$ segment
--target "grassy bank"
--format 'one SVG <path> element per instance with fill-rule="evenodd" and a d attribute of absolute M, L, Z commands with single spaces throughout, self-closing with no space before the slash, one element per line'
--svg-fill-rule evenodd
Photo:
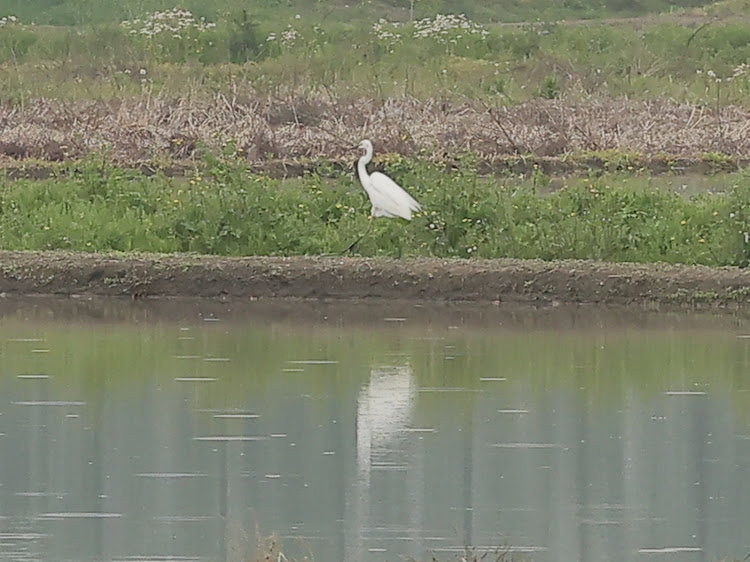
<path fill-rule="evenodd" d="M 262 8 L 250 15 L 228 1 L 212 12 L 151 11 L 159 7 L 147 2 L 74 21 L 75 27 L 42 26 L 5 18 L 0 35 L 0 154 L 9 159 L 59 161 L 60 176 L 36 182 L 3 180 L 0 196 L 0 248 L 196 252 L 220 255 L 291 255 L 339 253 L 366 229 L 369 206 L 364 194 L 341 163 L 353 160 L 351 145 L 367 136 L 376 141 L 378 152 L 407 155 L 386 157 L 386 171 L 411 190 L 426 210 L 412 222 L 380 220 L 356 248 L 362 255 L 561 259 L 565 258 L 746 266 L 750 257 L 750 179 L 744 177 L 724 193 L 686 198 L 608 175 L 572 181 L 553 194 L 539 193 L 549 179 L 532 166 L 497 179 L 478 176 L 476 156 L 488 171 L 509 159 L 552 158 L 584 168 L 592 154 L 601 169 L 635 170 L 644 162 L 659 161 L 669 171 L 690 158 L 716 169 L 750 158 L 746 108 L 750 84 L 750 31 L 741 18 L 747 7 L 733 0 L 720 5 L 740 9 L 729 18 L 712 9 L 626 23 L 540 23 L 512 26 L 459 16 L 437 16 L 436 4 L 420 3 L 416 22 L 400 16 L 382 20 L 366 10 L 346 18 L 341 4 L 329 19 L 305 3 L 308 10 Z M 302 177 L 286 181 L 249 173 L 248 164 L 291 161 L 312 163 Z M 146 164 L 160 170 L 176 165 L 189 172 L 182 178 L 147 176 L 116 166 Z"/>
<path fill-rule="evenodd" d="M 500 181 L 476 175 L 472 161 L 464 161 L 447 174 L 444 165 L 395 158 L 385 168 L 421 202 L 425 210 L 412 221 L 379 219 L 355 250 L 362 255 L 557 259 L 588 258 L 597 260 L 746 266 L 750 257 L 750 178 L 743 177 L 724 194 L 702 194 L 691 198 L 633 183 L 625 186 L 615 175 L 575 180 L 551 194 L 540 194 L 549 179 L 540 173 L 521 179 L 512 176 Z M 21 180 L 0 184 L 0 248 L 29 250 L 62 249 L 93 251 L 195 252 L 220 255 L 293 255 L 339 253 L 367 229 L 369 202 L 351 174 L 328 169 L 286 182 L 248 173 L 245 163 L 232 157 L 207 157 L 201 172 L 185 178 L 149 177 L 92 159 L 56 179 L 40 181 Z"/>

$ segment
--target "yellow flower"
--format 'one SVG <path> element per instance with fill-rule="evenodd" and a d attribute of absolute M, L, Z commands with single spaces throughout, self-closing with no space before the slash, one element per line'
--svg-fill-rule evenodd
<path fill-rule="evenodd" d="M 685 220 L 683 220 L 679 223 L 682 225 L 686 225 L 687 221 Z"/>
<path fill-rule="evenodd" d="M 705 243 L 705 239 L 701 238 L 697 241 L 700 243 Z"/>
<path fill-rule="evenodd" d="M 712 215 L 715 216 L 717 216 L 718 215 L 718 211 L 713 211 Z"/>
<path fill-rule="evenodd" d="M 571 212 L 570 215 L 572 217 L 576 216 L 576 213 L 575 212 Z"/>

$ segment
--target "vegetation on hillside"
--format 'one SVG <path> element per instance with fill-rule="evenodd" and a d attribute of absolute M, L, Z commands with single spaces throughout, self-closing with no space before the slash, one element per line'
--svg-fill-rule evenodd
<path fill-rule="evenodd" d="M 402 20 L 413 16 L 419 18 L 440 13 L 464 13 L 472 18 L 487 22 L 494 21 L 512 22 L 644 15 L 650 13 L 667 12 L 709 4 L 704 0 L 567 0 L 563 2 L 552 0 L 506 0 L 501 3 L 489 3 L 478 0 L 382 0 L 370 2 L 339 0 L 296 0 L 288 2 L 277 0 L 256 0 L 250 7 L 256 17 L 263 19 L 277 19 L 279 15 L 302 14 L 315 20 L 349 21 L 364 18 L 391 17 Z M 162 0 L 134 0 L 123 2 L 115 0 L 0 0 L 0 15 L 13 14 L 27 22 L 55 25 L 84 25 L 117 22 L 139 16 L 144 13 L 168 9 L 176 6 L 173 2 Z M 209 2 L 198 0 L 182 0 L 179 6 L 214 22 L 229 13 L 236 13 L 248 8 L 248 4 L 237 0 L 216 0 Z"/>
<path fill-rule="evenodd" d="M 147 90 L 153 95 L 175 95 L 196 90 L 208 93 L 231 90 L 237 84 L 250 84 L 257 94 L 318 92 L 337 97 L 375 97 L 410 96 L 422 99 L 440 97 L 486 99 L 506 106 L 536 97 L 553 98 L 598 94 L 647 98 L 665 96 L 715 108 L 746 100 L 749 86 L 745 75 L 750 57 L 750 28 L 736 17 L 719 21 L 699 19 L 692 25 L 662 21 L 632 25 L 538 23 L 518 27 L 481 24 L 464 15 L 430 15 L 413 22 L 361 17 L 344 22 L 294 14 L 267 19 L 239 10 L 209 17 L 176 8 L 153 12 L 139 11 L 120 21 L 73 28 L 32 25 L 22 17 L 0 21 L 0 100 L 17 104 L 39 96 L 71 99 L 123 97 Z"/>
<path fill-rule="evenodd" d="M 664 96 L 715 109 L 734 103 L 744 104 L 750 87 L 746 74 L 750 53 L 750 27 L 734 19 L 687 26 L 667 21 L 635 26 L 540 24 L 515 27 L 484 26 L 462 15 L 438 15 L 407 24 L 382 19 L 324 23 L 301 16 L 264 21 L 241 12 L 211 22 L 185 10 L 172 10 L 140 14 L 122 22 L 81 28 L 49 28 L 6 19 L 0 35 L 0 101 L 18 104 L 40 96 L 67 99 L 110 99 L 146 92 L 152 95 L 181 95 L 187 92 L 232 92 L 240 85 L 250 85 L 256 94 L 299 94 L 316 92 L 338 98 L 367 97 L 465 98 L 482 99 L 498 106 L 519 103 L 537 97 L 552 99 L 601 95 L 650 99 Z"/>

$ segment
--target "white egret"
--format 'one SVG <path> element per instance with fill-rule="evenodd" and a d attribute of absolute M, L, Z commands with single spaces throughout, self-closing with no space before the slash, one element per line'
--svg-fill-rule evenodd
<path fill-rule="evenodd" d="M 371 218 L 380 217 L 400 217 L 408 220 L 412 220 L 412 213 L 420 211 L 422 206 L 400 186 L 388 176 L 379 172 L 367 173 L 366 165 L 371 162 L 373 155 L 373 146 L 370 140 L 363 140 L 357 148 L 365 150 L 365 154 L 358 160 L 357 171 L 359 179 L 372 204 Z"/>
<path fill-rule="evenodd" d="M 366 165 L 371 162 L 373 155 L 373 146 L 370 140 L 365 139 L 359 144 L 358 148 L 366 152 L 359 158 L 357 166 L 357 173 L 360 181 L 372 205 L 370 216 L 370 221 L 377 217 L 386 217 L 393 218 L 398 217 L 411 221 L 412 213 L 421 211 L 421 205 L 399 185 L 385 174 L 379 172 L 367 173 Z M 367 233 L 372 223 L 370 222 L 364 234 L 348 247 L 346 251 L 350 251 Z"/>

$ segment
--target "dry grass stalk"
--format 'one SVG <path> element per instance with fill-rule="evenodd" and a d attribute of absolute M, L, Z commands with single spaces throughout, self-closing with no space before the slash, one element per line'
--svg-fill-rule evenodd
<path fill-rule="evenodd" d="M 179 160 L 193 159 L 199 146 L 217 151 L 230 142 L 252 163 L 272 159 L 298 159 L 302 158 L 351 159 L 351 146 L 363 138 L 373 138 L 379 151 L 411 155 L 421 150 L 427 157 L 439 158 L 469 151 L 490 162 L 508 155 L 520 154 L 552 157 L 584 151 L 615 151 L 686 158 L 716 151 L 740 158 L 750 158 L 750 111 L 731 105 L 716 111 L 666 99 L 645 101 L 624 99 L 592 98 L 584 101 L 536 100 L 516 106 L 490 108 L 474 101 L 457 104 L 437 99 L 422 101 L 410 98 L 333 100 L 326 96 L 261 98 L 248 95 L 203 97 L 190 94 L 180 98 L 153 97 L 145 93 L 139 97 L 106 101 L 65 102 L 52 99 L 38 99 L 23 106 L 0 105 L 0 153 L 7 158 L 32 158 L 60 160 L 106 150 L 114 163 L 129 164 L 167 158 Z"/>

